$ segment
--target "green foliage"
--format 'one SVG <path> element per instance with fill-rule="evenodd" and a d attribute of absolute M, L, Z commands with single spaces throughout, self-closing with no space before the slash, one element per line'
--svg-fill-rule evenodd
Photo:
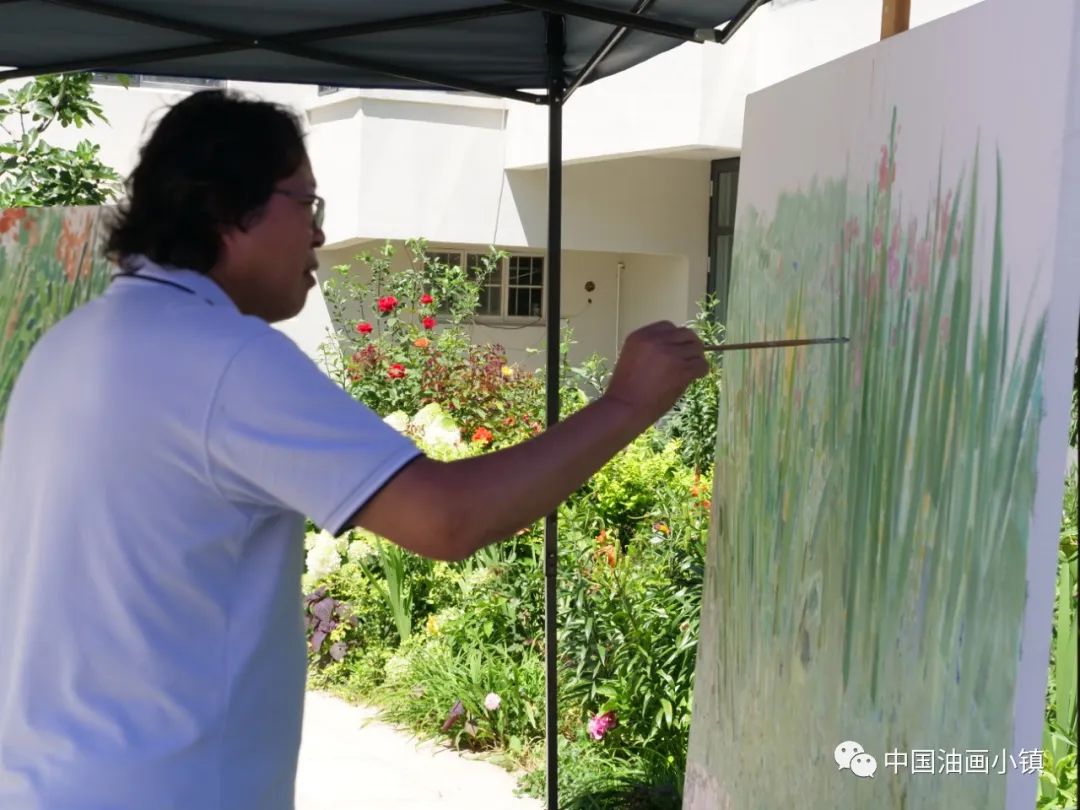
<path fill-rule="evenodd" d="M 1037 808 L 1041 810 L 1056 810 L 1077 805 L 1077 692 L 1078 620 L 1077 615 L 1078 579 L 1077 468 L 1073 466 L 1066 479 L 1060 540 L 1052 638 L 1043 741 L 1044 757 L 1043 770 L 1040 776 Z"/>
<path fill-rule="evenodd" d="M 603 746 L 599 746 L 582 731 L 570 738 L 560 737 L 558 747 L 559 771 L 559 806 L 565 810 L 682 810 L 682 773 L 676 772 L 646 749 L 632 760 L 612 757 Z M 530 795 L 543 796 L 546 788 L 546 768 L 538 767 L 523 778 L 523 787 Z"/>
<path fill-rule="evenodd" d="M 410 554 L 398 545 L 375 538 L 377 555 L 383 578 L 381 582 L 375 579 L 368 568 L 363 568 L 378 589 L 382 590 L 389 604 L 399 638 L 403 642 L 408 640 L 412 631 L 414 597 L 413 590 L 415 579 L 407 575 L 406 568 L 407 557 L 411 556 L 430 570 L 431 562 Z"/>
<path fill-rule="evenodd" d="M 388 719 L 409 725 L 427 737 L 446 736 L 456 747 L 477 750 L 499 746 L 513 757 L 521 757 L 544 736 L 544 674 L 542 661 L 538 653 L 514 654 L 497 645 L 474 645 L 466 651 L 441 638 L 433 638 L 422 644 L 403 647 L 401 653 L 387 663 L 387 679 L 373 697 L 385 706 Z M 498 709 L 486 708 L 485 699 L 492 694 L 499 696 Z M 460 715 L 450 716 L 458 701 L 461 705 Z"/>
<path fill-rule="evenodd" d="M 93 97 L 90 73 L 41 76 L 15 89 L 0 93 L 0 126 L 4 140 L 0 145 L 0 207 L 100 205 L 116 198 L 120 190 L 120 175 L 99 160 L 99 147 L 84 139 L 69 151 L 46 143 L 45 134 L 53 125 L 82 127 L 97 121 L 107 123 L 101 107 Z"/>
<path fill-rule="evenodd" d="M 651 521 L 657 497 L 657 487 L 660 482 L 688 493 L 692 487 L 693 475 L 681 461 L 677 444 L 669 443 L 656 453 L 653 447 L 658 438 L 655 431 L 650 429 L 617 455 L 590 480 L 574 498 L 574 502 L 581 505 L 587 520 L 595 526 L 594 533 L 604 528 L 608 535 L 618 539 L 624 548 L 631 537 Z"/>
<path fill-rule="evenodd" d="M 706 481 L 681 464 L 677 443 L 665 442 L 659 431 L 651 431 L 617 458 L 600 479 L 600 499 L 584 492 L 560 509 L 558 620 L 560 631 L 560 740 L 575 761 L 563 775 L 570 807 L 677 807 L 685 763 L 705 545 L 709 518 Z M 441 738 L 457 747 L 498 752 L 507 763 L 533 770 L 542 762 L 544 730 L 543 636 L 544 630 L 543 534 L 539 524 L 456 564 L 434 563 L 397 549 L 391 562 L 374 539 L 356 531 L 336 546 L 343 562 L 317 583 L 351 608 L 358 621 L 334 629 L 346 643 L 343 661 L 312 658 L 313 682 L 376 702 L 393 719 L 426 736 Z M 590 718 L 611 711 L 618 722 L 598 740 L 587 735 Z M 542 769 L 529 777 L 525 788 L 543 790 Z M 626 547 L 609 540 L 605 525 L 622 532 Z M 390 597 L 394 589 L 407 581 L 411 597 Z M 484 706 L 492 692 L 501 698 L 497 711 Z M 621 496 L 633 503 L 629 514 L 618 502 Z M 400 632 L 407 609 L 409 634 Z"/>
<path fill-rule="evenodd" d="M 704 377 L 692 383 L 663 423 L 669 437 L 680 440 L 679 453 L 685 464 L 696 470 L 708 472 L 713 468 L 716 444 L 722 354 L 711 352 L 706 355 L 711 371 Z M 719 303 L 715 297 L 709 297 L 699 304 L 699 308 L 694 320 L 689 324 L 707 346 L 720 343 L 724 331 L 717 321 L 716 309 Z"/>

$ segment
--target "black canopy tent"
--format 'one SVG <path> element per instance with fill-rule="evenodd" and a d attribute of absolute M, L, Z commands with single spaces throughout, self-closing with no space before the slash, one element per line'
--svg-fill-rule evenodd
<path fill-rule="evenodd" d="M 372 88 L 461 90 L 496 95 L 549 107 L 549 172 L 547 328 L 547 424 L 558 420 L 561 271 L 562 107 L 579 86 L 630 67 L 684 42 L 726 42 L 765 0 L 515 0 L 472 4 L 458 0 L 397 0 L 391 3 L 366 0 L 189 0 L 183 3 L 153 0 L 0 0 L 0 65 L 16 66 L 0 72 L 0 81 L 41 74 L 82 70 Z M 545 565 L 547 704 L 547 790 L 549 810 L 557 809 L 557 753 L 556 626 L 557 522 L 552 513 L 545 524 Z"/>

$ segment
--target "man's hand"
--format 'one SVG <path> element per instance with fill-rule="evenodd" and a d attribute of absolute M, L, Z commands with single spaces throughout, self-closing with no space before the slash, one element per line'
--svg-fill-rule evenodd
<path fill-rule="evenodd" d="M 702 341 L 691 329 L 677 327 L 666 321 L 654 323 L 636 330 L 627 337 L 604 396 L 629 406 L 642 420 L 642 424 L 646 427 L 654 422 L 670 409 L 693 381 L 705 375 L 709 370 Z"/>

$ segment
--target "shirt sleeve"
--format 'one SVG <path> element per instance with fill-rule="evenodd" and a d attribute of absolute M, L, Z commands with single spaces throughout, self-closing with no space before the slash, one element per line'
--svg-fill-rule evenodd
<path fill-rule="evenodd" d="M 421 454 L 418 447 L 332 381 L 285 335 L 273 329 L 245 344 L 226 367 L 210 406 L 205 436 L 208 473 L 222 495 L 229 500 L 298 511 L 335 536 L 346 528 L 348 519 L 406 464 Z"/>

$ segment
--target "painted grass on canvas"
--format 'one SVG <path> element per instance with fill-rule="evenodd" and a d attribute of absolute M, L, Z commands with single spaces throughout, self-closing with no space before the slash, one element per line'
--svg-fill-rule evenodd
<path fill-rule="evenodd" d="M 93 207 L 75 208 L 36 208 L 0 210 L 0 374 L 0 420 L 2 424 L 10 394 L 16 378 L 33 346 L 45 331 L 77 307 L 104 290 L 109 278 L 108 265 L 97 250 L 102 209 Z"/>
<path fill-rule="evenodd" d="M 1005 776 L 991 774 L 912 774 L 910 767 L 885 769 L 885 752 L 933 748 L 936 772 L 941 750 L 1011 752 L 1014 682 L 1025 596 L 1026 542 L 1033 506 L 1045 314 L 1033 313 L 1017 328 L 1003 263 L 1002 166 L 997 160 L 991 234 L 979 246 L 979 151 L 952 188 L 943 188 L 939 169 L 934 200 L 916 218 L 894 201 L 896 113 L 891 132 L 866 187 L 857 191 L 840 179 L 781 196 L 771 222 L 749 210 L 740 220 L 730 314 L 731 340 L 837 334 L 851 336 L 849 346 L 750 353 L 727 359 L 721 407 L 715 482 L 716 532 L 706 589 L 695 710 L 720 719 L 713 729 L 693 728 L 688 793 L 702 781 L 723 808 L 814 807 L 1004 807 Z M 833 762 L 834 747 L 854 739 L 879 761 L 875 779 L 859 779 Z"/>

